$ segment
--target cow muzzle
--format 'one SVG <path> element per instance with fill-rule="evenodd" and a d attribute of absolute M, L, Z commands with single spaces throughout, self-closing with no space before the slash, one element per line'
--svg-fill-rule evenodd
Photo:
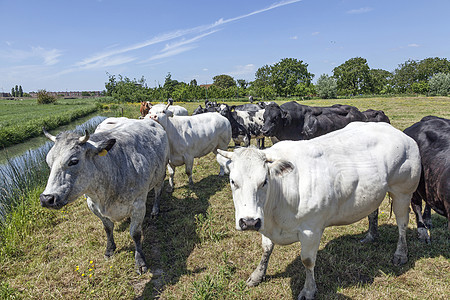
<path fill-rule="evenodd" d="M 47 194 L 41 194 L 40 197 L 40 202 L 42 207 L 44 207 L 54 209 L 58 209 L 62 208 L 65 204 L 60 202 L 55 195 Z"/>
<path fill-rule="evenodd" d="M 258 231 L 261 227 L 262 223 L 260 218 L 255 219 L 253 218 L 241 218 L 239 221 L 239 225 L 242 230 L 253 230 Z"/>

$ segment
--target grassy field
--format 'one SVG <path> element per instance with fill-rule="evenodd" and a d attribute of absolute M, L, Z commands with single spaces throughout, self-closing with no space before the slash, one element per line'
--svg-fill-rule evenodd
<path fill-rule="evenodd" d="M 134 245 L 128 233 L 130 222 L 117 223 L 114 231 L 117 248 L 115 255 L 107 261 L 103 257 L 106 239 L 101 221 L 91 213 L 82 198 L 60 211 L 49 211 L 40 207 L 38 197 L 43 187 L 30 192 L 31 205 L 17 210 L 16 214 L 24 214 L 12 226 L 15 237 L 10 237 L 14 244 L 8 253 L 0 253 L 0 299 L 81 299 L 279 299 L 295 299 L 303 286 L 305 273 L 300 257 L 301 243 L 284 246 L 276 246 L 270 259 L 266 280 L 257 287 L 247 288 L 244 282 L 259 262 L 262 253 L 259 234 L 254 232 L 239 232 L 234 229 L 234 209 L 228 178 L 217 177 L 219 168 L 214 155 L 210 154 L 194 162 L 194 189 L 189 189 L 183 167 L 177 168 L 174 193 L 163 195 L 160 215 L 154 219 L 147 217 L 144 222 L 144 249 L 150 268 L 148 273 L 138 276 L 134 271 Z M 431 230 L 432 244 L 427 245 L 417 241 L 415 216 L 411 213 L 407 236 L 409 260 L 405 266 L 394 267 L 391 263 L 398 235 L 394 216 L 390 216 L 389 199 L 385 199 L 380 209 L 379 222 L 380 239 L 372 244 L 359 244 L 368 226 L 366 218 L 349 226 L 327 228 L 322 238 L 317 258 L 315 272 L 318 289 L 317 299 L 447 299 L 450 292 L 450 233 L 447 229 L 446 219 L 436 214 L 432 216 L 434 226 Z M 337 103 L 354 105 L 363 110 L 370 108 L 384 110 L 394 126 L 402 130 L 430 114 L 450 118 L 450 98 L 382 98 L 303 101 L 302 104 L 324 106 Z M 138 105 L 124 106 L 124 116 L 136 117 L 140 114 Z M 199 103 L 182 103 L 191 113 Z M 147 211 L 151 210 L 153 197 L 149 197 Z"/>
<path fill-rule="evenodd" d="M 5 147 L 22 142 L 28 138 L 37 136 L 42 133 L 42 127 L 44 126 L 48 129 L 52 129 L 72 121 L 78 118 L 91 113 L 97 110 L 94 100 L 74 99 L 62 99 L 58 100 L 58 104 L 52 105 L 40 105 L 36 104 L 36 99 L 26 99 L 20 101 L 0 100 L 0 147 Z"/>

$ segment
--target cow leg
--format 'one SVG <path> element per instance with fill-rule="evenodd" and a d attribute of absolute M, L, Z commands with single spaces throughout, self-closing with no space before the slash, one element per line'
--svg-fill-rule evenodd
<path fill-rule="evenodd" d="M 432 227 L 431 214 L 431 206 L 427 203 L 426 203 L 423 214 L 423 219 L 425 226 L 429 229 L 433 228 Z"/>
<path fill-rule="evenodd" d="M 399 237 L 396 250 L 394 254 L 393 261 L 393 265 L 401 265 L 406 263 L 408 259 L 407 254 L 408 253 L 406 239 L 406 233 L 409 217 L 409 205 L 411 201 L 411 195 L 409 194 L 395 193 L 391 192 L 393 203 L 393 210 L 395 215 L 399 233 Z"/>
<path fill-rule="evenodd" d="M 411 200 L 411 206 L 416 218 L 417 227 L 419 240 L 426 243 L 430 243 L 431 242 L 430 237 L 428 233 L 427 226 L 425 223 L 424 219 L 426 214 L 427 206 L 427 204 L 425 208 L 424 214 L 422 216 L 422 199 L 419 194 L 420 193 L 414 192 L 413 196 Z M 430 210 L 430 216 L 429 216 L 431 219 L 431 212 Z"/>
<path fill-rule="evenodd" d="M 158 215 L 160 210 L 160 202 L 164 181 L 165 173 L 164 176 L 158 183 L 154 188 L 155 196 L 154 202 L 151 214 L 152 218 L 153 217 Z"/>
<path fill-rule="evenodd" d="M 305 230 L 300 233 L 301 251 L 301 259 L 306 271 L 306 276 L 304 286 L 302 290 L 298 296 L 298 300 L 305 299 L 314 299 L 315 294 L 317 290 L 314 275 L 314 270 L 317 253 L 320 244 L 320 240 L 323 232 L 323 230 L 319 232 L 314 232 L 310 230 Z"/>
<path fill-rule="evenodd" d="M 108 258 L 112 256 L 116 248 L 116 245 L 114 241 L 113 233 L 114 227 L 114 223 L 109 219 L 103 216 L 98 209 L 96 204 L 88 197 L 87 198 L 87 203 L 90 210 L 102 221 L 107 238 L 107 243 L 105 253 L 105 257 Z"/>
<path fill-rule="evenodd" d="M 185 165 L 185 171 L 188 176 L 189 180 L 189 188 L 193 189 L 194 183 L 192 178 L 192 174 L 194 158 L 186 157 L 184 157 Z"/>
<path fill-rule="evenodd" d="M 252 286 L 256 286 L 260 283 L 261 283 L 266 273 L 267 268 L 270 256 L 274 247 L 274 245 L 272 241 L 268 238 L 266 236 L 262 235 L 262 244 L 263 252 L 261 260 L 259 264 L 247 280 L 247 286 L 252 287 Z"/>
<path fill-rule="evenodd" d="M 175 165 L 174 165 L 169 162 L 167 165 L 167 168 L 169 176 L 169 184 L 166 190 L 168 193 L 172 193 L 174 189 L 174 179 L 175 169 Z"/>
<path fill-rule="evenodd" d="M 375 211 L 371 213 L 368 217 L 369 224 L 369 228 L 365 238 L 360 241 L 362 243 L 367 243 L 375 241 L 378 237 L 378 209 L 375 210 Z"/>
<path fill-rule="evenodd" d="M 145 215 L 146 209 L 145 205 L 145 201 L 140 201 L 136 200 L 134 205 L 132 214 L 131 219 L 130 230 L 130 234 L 135 244 L 135 258 L 136 272 L 140 275 L 148 271 L 146 260 L 142 248 L 142 244 L 141 240 L 142 234 L 142 225 Z"/>

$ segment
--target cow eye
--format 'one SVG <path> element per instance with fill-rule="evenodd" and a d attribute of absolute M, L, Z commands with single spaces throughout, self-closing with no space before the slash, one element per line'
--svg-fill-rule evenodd
<path fill-rule="evenodd" d="M 68 166 L 72 166 L 78 164 L 79 160 L 75 158 L 73 158 L 69 161 Z"/>
<path fill-rule="evenodd" d="M 262 184 L 261 186 L 264 187 L 267 185 L 268 181 L 267 177 Z"/>
<path fill-rule="evenodd" d="M 231 179 L 230 182 L 230 184 L 236 188 L 237 190 L 238 186 L 235 182 L 235 181 Z"/>

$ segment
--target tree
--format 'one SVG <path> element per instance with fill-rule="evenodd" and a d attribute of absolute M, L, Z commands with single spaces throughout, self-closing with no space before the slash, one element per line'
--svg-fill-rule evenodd
<path fill-rule="evenodd" d="M 18 85 L 15 86 L 15 91 L 14 95 L 15 97 L 19 97 L 19 94 Z"/>
<path fill-rule="evenodd" d="M 37 103 L 40 104 L 51 104 L 56 103 L 57 99 L 56 97 L 51 95 L 45 90 L 39 90 L 37 94 Z"/>
<path fill-rule="evenodd" d="M 15 97 L 15 92 L 14 87 L 12 87 L 11 92 L 11 96 L 14 97 Z"/>
<path fill-rule="evenodd" d="M 420 61 L 418 60 L 409 60 L 404 63 L 399 65 L 397 69 L 395 69 L 393 73 L 392 83 L 395 88 L 398 92 L 403 92 L 412 91 L 413 83 L 427 82 L 435 75 L 439 73 L 450 73 L 450 61 L 445 58 L 440 58 L 436 57 L 434 58 L 427 58 Z"/>
<path fill-rule="evenodd" d="M 429 82 L 429 90 L 432 95 L 435 95 L 446 96 L 450 94 L 450 73 L 438 73 L 431 78 Z"/>
<path fill-rule="evenodd" d="M 356 58 L 352 58 L 337 67 L 333 68 L 333 76 L 336 80 L 339 93 L 344 94 L 350 94 L 354 95 L 361 94 L 370 90 L 370 69 L 365 58 L 357 57 Z"/>
<path fill-rule="evenodd" d="M 19 97 L 23 97 L 23 90 L 21 84 L 19 87 Z"/>
<path fill-rule="evenodd" d="M 164 89 L 167 94 L 167 97 L 171 97 L 173 92 L 175 89 L 175 87 L 180 83 L 176 80 L 172 80 L 171 77 L 171 73 L 169 72 L 165 78 Z"/>
<path fill-rule="evenodd" d="M 369 73 L 370 77 L 370 81 L 369 88 L 370 92 L 375 94 L 379 94 L 386 90 L 388 84 L 393 74 L 388 71 L 381 69 L 370 69 Z"/>
<path fill-rule="evenodd" d="M 428 93 L 429 89 L 429 83 L 426 81 L 421 81 L 419 82 L 414 82 L 411 86 L 412 91 L 417 94 L 421 94 L 424 95 Z"/>
<path fill-rule="evenodd" d="M 223 74 L 221 75 L 217 75 L 213 77 L 213 85 L 225 89 L 232 87 L 236 87 L 236 83 L 232 76 L 227 75 Z"/>
<path fill-rule="evenodd" d="M 270 69 L 270 73 L 271 81 L 275 90 L 278 95 L 286 97 L 289 95 L 295 95 L 296 93 L 297 85 L 302 83 L 309 86 L 314 76 L 313 74 L 309 73 L 307 69 L 308 65 L 302 61 L 294 58 L 284 58 L 279 62 L 273 65 Z"/>
<path fill-rule="evenodd" d="M 189 85 L 192 86 L 196 87 L 198 85 L 196 79 L 193 79 L 191 80 Z"/>
<path fill-rule="evenodd" d="M 315 87 L 319 97 L 323 99 L 332 99 L 337 98 L 337 84 L 336 80 L 332 77 L 327 75 L 328 74 L 322 74 L 318 79 L 316 84 Z"/>
<path fill-rule="evenodd" d="M 238 79 L 237 81 L 237 85 L 238 84 L 240 88 L 245 89 L 247 88 L 248 84 L 248 82 L 246 80 L 242 79 Z"/>

